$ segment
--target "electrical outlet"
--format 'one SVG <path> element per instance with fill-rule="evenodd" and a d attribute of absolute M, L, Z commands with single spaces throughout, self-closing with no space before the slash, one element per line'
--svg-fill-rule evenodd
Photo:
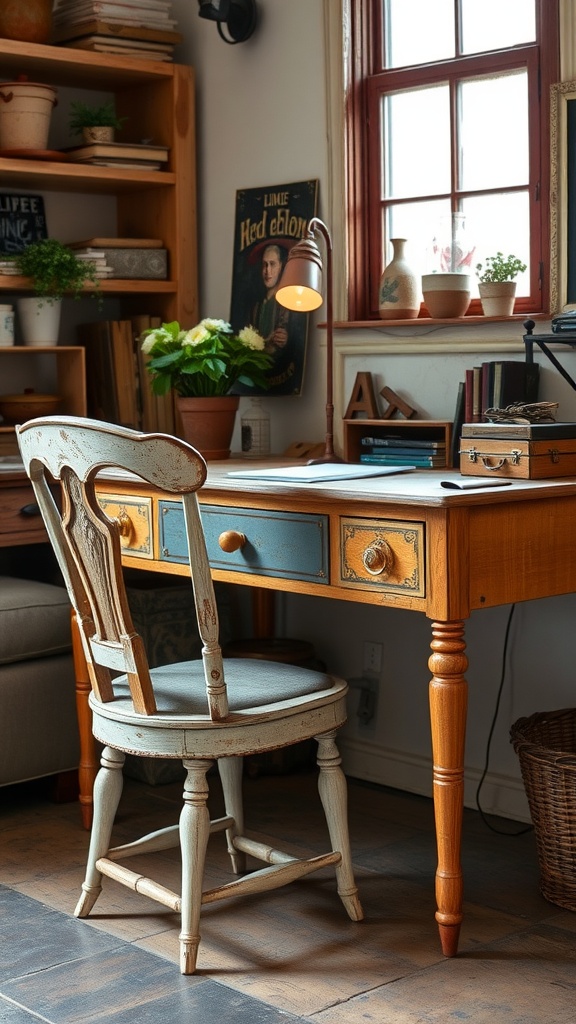
<path fill-rule="evenodd" d="M 365 641 L 363 648 L 363 674 L 365 675 L 379 678 L 382 670 L 382 657 L 383 647 L 381 643 L 369 641 Z"/>
<path fill-rule="evenodd" d="M 349 679 L 348 682 L 351 691 L 356 691 L 357 695 L 357 701 L 355 713 L 359 725 L 366 727 L 375 724 L 378 700 L 378 680 L 374 677 L 365 677 Z"/>

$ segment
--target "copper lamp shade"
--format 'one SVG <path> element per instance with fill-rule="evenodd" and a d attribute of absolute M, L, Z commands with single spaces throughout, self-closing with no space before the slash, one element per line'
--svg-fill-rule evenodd
<path fill-rule="evenodd" d="M 332 243 L 328 228 L 319 218 L 312 218 L 308 225 L 308 232 L 306 237 L 292 247 L 275 297 L 279 303 L 289 309 L 301 312 L 309 312 L 318 308 L 323 303 L 323 261 L 314 237 L 316 231 L 323 235 L 326 252 L 325 266 L 326 274 L 326 299 L 327 313 L 326 322 L 327 354 L 326 431 L 324 456 L 311 460 L 309 464 L 318 463 L 335 463 L 344 461 L 334 453 L 333 443 L 333 304 L 332 265 Z"/>

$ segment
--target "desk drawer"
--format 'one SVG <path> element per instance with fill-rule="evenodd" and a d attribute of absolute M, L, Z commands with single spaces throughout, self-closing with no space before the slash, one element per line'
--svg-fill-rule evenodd
<path fill-rule="evenodd" d="M 30 540 L 32 534 L 42 535 L 47 540 L 43 520 L 37 505 L 32 486 L 25 484 L 21 486 L 9 487 L 3 487 L 1 491 L 1 525 L 0 530 L 2 534 L 10 534 L 13 539 L 13 543 L 25 543 Z M 17 535 L 22 535 L 21 542 Z"/>
<path fill-rule="evenodd" d="M 310 581 L 322 584 L 329 584 L 328 521 L 327 516 L 203 505 L 201 511 L 211 568 L 226 569 L 272 577 Z M 182 506 L 179 502 L 161 501 L 159 507 L 160 559 L 174 562 L 187 562 L 187 550 Z M 227 552 L 221 549 L 219 538 L 225 531 L 233 531 L 246 537 L 244 544 L 236 550 Z"/>
<path fill-rule="evenodd" d="M 133 556 L 151 559 L 153 556 L 151 499 L 143 497 L 130 498 L 125 496 L 108 493 L 98 497 L 99 504 L 109 518 L 119 520 L 122 532 L 121 537 L 122 550 Z"/>
<path fill-rule="evenodd" d="M 343 516 L 340 521 L 340 584 L 345 587 L 399 593 L 417 597 L 425 597 L 425 536 L 423 523 L 364 519 Z"/>

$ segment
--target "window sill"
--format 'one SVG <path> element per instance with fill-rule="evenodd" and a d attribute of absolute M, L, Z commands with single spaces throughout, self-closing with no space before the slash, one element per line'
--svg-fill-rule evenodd
<path fill-rule="evenodd" d="M 334 329 L 342 330 L 351 329 L 379 329 L 388 328 L 443 325 L 448 326 L 460 326 L 478 324 L 503 323 L 516 323 L 531 319 L 536 321 L 549 320 L 552 314 L 526 312 L 514 314 L 508 317 L 490 317 L 482 315 L 470 315 L 458 318 L 446 319 L 435 319 L 421 316 L 411 319 L 376 319 L 361 321 L 339 321 L 334 323 Z"/>

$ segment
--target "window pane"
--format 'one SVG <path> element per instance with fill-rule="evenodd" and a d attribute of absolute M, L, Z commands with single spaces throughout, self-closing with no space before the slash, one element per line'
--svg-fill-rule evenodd
<path fill-rule="evenodd" d="M 508 194 L 496 194 L 468 199 L 463 204 L 463 210 L 466 214 L 468 231 L 477 243 L 474 264 L 483 263 L 487 256 L 493 256 L 500 250 L 505 256 L 512 254 L 527 264 L 528 270 L 517 278 L 517 296 L 529 295 L 529 254 L 530 250 L 529 235 L 529 196 L 527 191 Z M 473 295 L 478 293 L 476 280 Z"/>
<path fill-rule="evenodd" d="M 384 38 L 383 42 L 384 66 L 389 68 L 420 64 L 453 57 L 455 53 L 454 0 L 383 0 L 383 12 Z"/>
<path fill-rule="evenodd" d="M 462 53 L 469 54 L 504 48 L 535 41 L 536 35 L 535 0 L 479 0 L 461 0 L 462 18 Z"/>
<path fill-rule="evenodd" d="M 400 198 L 418 195 L 428 195 L 449 192 L 451 187 L 449 92 L 447 85 L 390 94 L 382 99 L 383 137 L 383 151 L 382 158 L 383 178 L 382 196 L 386 198 Z"/>
<path fill-rule="evenodd" d="M 459 89 L 460 187 L 465 190 L 495 188 L 528 183 L 529 172 L 528 99 L 527 74 L 523 71 L 515 74 L 472 80 L 461 83 Z"/>
<path fill-rule="evenodd" d="M 437 268 L 437 262 L 433 254 L 434 240 L 438 234 L 439 227 L 449 214 L 451 202 L 447 199 L 424 202 L 418 202 L 394 205 L 387 208 L 385 230 L 382 234 L 388 239 L 398 237 L 407 238 L 406 259 L 418 277 Z M 392 249 L 388 242 L 387 250 L 383 255 L 382 269 L 392 257 Z"/>

